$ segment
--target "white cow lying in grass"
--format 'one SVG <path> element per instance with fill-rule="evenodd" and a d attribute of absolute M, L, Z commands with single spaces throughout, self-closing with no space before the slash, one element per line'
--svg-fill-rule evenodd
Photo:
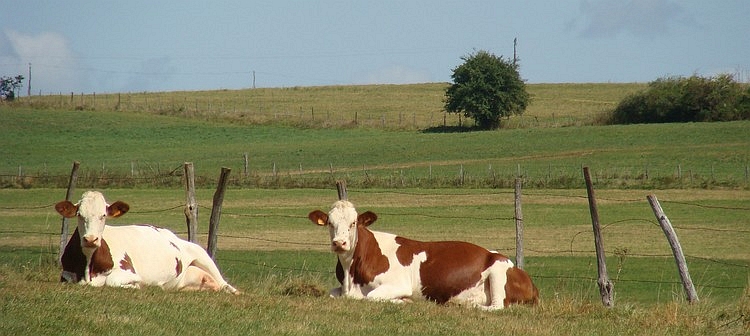
<path fill-rule="evenodd" d="M 61 281 L 86 284 L 93 286 L 107 286 L 133 288 L 144 286 L 158 286 L 164 289 L 175 290 L 222 290 L 230 293 L 239 294 L 237 290 L 225 281 L 216 265 L 203 248 L 178 237 L 171 231 L 149 225 L 105 226 L 107 217 L 117 218 L 129 210 L 128 204 L 118 201 L 112 204 L 107 204 L 103 195 L 96 191 L 86 191 L 77 205 L 65 200 L 54 205 L 58 213 L 67 218 L 78 217 L 77 227 L 66 247 L 61 259 L 62 267 Z"/>
<path fill-rule="evenodd" d="M 330 291 L 332 296 L 400 302 L 408 301 L 414 297 L 422 297 L 440 304 L 451 302 L 467 304 L 489 310 L 502 309 L 511 304 L 537 304 L 540 296 L 527 272 L 515 266 L 506 256 L 467 242 L 455 241 L 425 242 L 413 240 L 387 233 L 369 230 L 369 226 L 377 220 L 377 216 L 370 211 L 358 214 L 352 203 L 338 200 L 328 214 L 319 210 L 312 211 L 308 216 L 313 223 L 322 226 L 328 226 L 331 240 L 331 248 L 338 256 L 336 274 L 341 286 Z"/>

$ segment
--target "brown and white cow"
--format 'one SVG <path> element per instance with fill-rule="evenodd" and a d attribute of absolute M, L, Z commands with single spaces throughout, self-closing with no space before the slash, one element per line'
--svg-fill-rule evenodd
<path fill-rule="evenodd" d="M 538 291 L 525 271 L 518 268 L 505 256 L 470 243 L 457 241 L 421 242 L 386 233 L 368 230 L 368 226 L 376 221 L 377 216 L 371 212 L 357 213 L 351 202 L 337 200 L 328 214 L 316 209 L 307 215 L 314 224 L 329 227 L 332 249 L 338 256 L 336 275 L 342 286 L 331 290 L 331 296 L 339 296 L 398 302 L 403 302 L 415 297 L 422 297 L 440 304 L 451 302 L 470 305 L 490 310 L 501 309 L 515 303 L 532 304 L 538 303 Z"/>
<path fill-rule="evenodd" d="M 221 290 L 231 293 L 239 294 L 237 290 L 225 281 L 216 265 L 203 248 L 196 244 L 181 239 L 169 230 L 147 225 L 105 226 L 107 217 L 115 218 L 125 214 L 129 209 L 129 205 L 120 201 L 108 205 L 103 195 L 96 191 L 86 191 L 77 205 L 65 200 L 55 205 L 56 211 L 66 218 L 78 217 L 77 227 L 67 245 L 61 258 L 62 267 L 61 282 L 68 282 L 86 284 L 97 287 L 102 286 L 137 288 L 144 286 L 158 286 L 164 289 L 175 290 Z"/>

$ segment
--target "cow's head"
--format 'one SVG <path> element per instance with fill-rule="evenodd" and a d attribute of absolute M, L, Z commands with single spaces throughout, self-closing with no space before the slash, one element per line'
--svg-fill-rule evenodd
<path fill-rule="evenodd" d="M 107 204 L 104 197 L 100 192 L 94 191 L 87 191 L 83 195 L 80 201 L 76 205 L 68 201 L 61 201 L 55 205 L 56 211 L 66 218 L 78 217 L 78 230 L 81 237 L 81 246 L 85 250 L 91 251 L 101 246 L 102 235 L 105 225 L 105 221 L 107 217 L 118 217 L 126 213 L 129 209 L 129 205 L 119 200 L 111 205 Z"/>
<path fill-rule="evenodd" d="M 333 204 L 332 208 L 328 214 L 325 213 L 320 210 L 316 210 L 309 213 L 308 218 L 314 223 L 321 226 L 328 226 L 331 240 L 331 249 L 337 253 L 342 254 L 352 250 L 356 246 L 357 240 L 357 227 L 366 227 L 376 221 L 377 217 L 375 214 L 369 211 L 358 215 L 355 208 L 351 202 L 342 200 Z"/>

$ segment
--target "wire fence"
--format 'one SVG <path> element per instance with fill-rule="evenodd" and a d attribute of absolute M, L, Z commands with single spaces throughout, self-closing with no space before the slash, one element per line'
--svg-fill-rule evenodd
<path fill-rule="evenodd" d="M 523 178 L 525 189 L 577 188 L 584 184 L 580 171 L 581 165 L 501 163 L 492 164 L 424 162 L 417 166 L 410 165 L 401 167 L 391 164 L 385 166 L 337 167 L 332 163 L 324 166 L 305 166 L 301 163 L 277 162 L 257 163 L 249 167 L 247 156 L 239 156 L 235 159 L 216 161 L 215 166 L 235 165 L 242 168 L 228 178 L 228 186 L 264 188 L 327 188 L 337 180 L 346 180 L 353 188 L 406 188 L 410 187 L 431 188 L 513 188 L 516 178 Z M 592 182 L 599 188 L 750 188 L 750 164 L 694 167 L 676 163 L 635 166 L 614 166 L 592 170 Z M 132 161 L 128 162 L 110 162 L 81 168 L 78 179 L 80 185 L 90 188 L 174 187 L 184 185 L 183 162 L 164 163 Z M 41 171 L 32 171 L 24 166 L 10 167 L 0 167 L 0 188 L 67 187 L 69 176 L 68 167 L 51 170 L 45 165 Z M 197 174 L 195 184 L 199 187 L 215 187 L 218 175 Z M 205 166 L 211 166 L 213 162 L 201 162 Z"/>
<path fill-rule="evenodd" d="M 251 234 L 230 232 L 225 234 L 218 233 L 219 239 L 240 241 L 251 250 L 255 243 L 271 243 L 277 250 L 307 248 L 326 250 L 328 243 L 302 240 L 279 239 L 261 234 Z M 524 247 L 525 251 L 531 252 L 540 257 L 558 256 L 567 257 L 593 256 L 596 252 L 593 248 L 589 249 L 574 248 L 574 241 L 583 235 L 590 234 L 591 230 L 580 230 L 568 237 L 556 237 L 557 242 L 567 241 L 567 248 L 538 248 L 535 243 L 533 247 Z M 389 212 L 385 211 L 378 214 L 384 216 L 424 217 L 451 222 L 458 220 L 472 222 L 480 221 L 491 222 L 511 222 L 516 220 L 514 216 L 459 216 L 441 215 L 425 212 Z M 693 225 L 687 226 L 674 225 L 675 229 L 684 234 L 691 232 L 722 234 L 733 237 L 734 241 L 750 241 L 750 229 L 734 228 L 719 228 Z M 260 262 L 224 257 L 219 260 L 269 269 L 283 270 L 303 273 L 334 274 L 333 269 L 312 269 L 308 267 L 286 266 L 270 262 Z M 690 262 L 705 262 L 734 272 L 750 273 L 750 260 L 740 261 L 685 254 Z M 18 236 L 29 240 L 38 236 L 53 242 L 60 232 L 17 229 L 0 230 L 0 237 L 11 239 Z M 307 217 L 291 213 L 253 213 L 225 210 L 222 215 L 243 218 L 283 218 L 307 221 Z M 719 206 L 694 202 L 664 201 L 662 203 L 699 209 L 729 211 L 743 213 L 750 213 L 750 207 L 734 206 Z M 669 259 L 673 255 L 666 253 L 658 253 L 642 252 L 616 247 L 605 252 L 620 259 L 627 257 L 662 259 Z M 660 227 L 655 220 L 648 218 L 627 218 L 601 224 L 603 232 L 628 223 L 640 223 Z M 532 278 L 555 280 L 576 280 L 596 282 L 594 277 L 571 274 L 532 274 Z M 617 282 L 646 283 L 673 285 L 681 284 L 678 280 L 670 281 L 651 279 L 647 273 L 638 278 L 616 278 Z M 53 208 L 55 204 L 39 204 L 22 206 L 0 206 L 1 211 L 34 211 Z M 184 204 L 177 205 L 156 209 L 133 211 L 129 213 L 145 215 L 157 213 L 183 212 Z M 725 285 L 718 283 L 709 283 L 699 285 L 705 288 L 743 290 L 747 285 Z M 580 200 L 586 196 L 575 196 L 552 193 L 536 193 L 531 196 L 558 197 Z M 598 200 L 622 203 L 644 202 L 643 200 L 606 198 L 599 197 Z M 42 255 L 56 256 L 57 252 L 50 248 L 37 251 Z M 513 255 L 514 249 L 495 249 L 507 255 Z M 543 246 L 555 246 L 544 240 L 541 240 Z M 188 231 L 174 230 L 178 234 L 185 235 Z M 527 237 L 532 243 L 536 237 Z M 211 207 L 199 206 L 207 211 Z M 395 193 L 412 194 L 406 192 Z M 457 196 L 453 194 L 445 196 Z"/>

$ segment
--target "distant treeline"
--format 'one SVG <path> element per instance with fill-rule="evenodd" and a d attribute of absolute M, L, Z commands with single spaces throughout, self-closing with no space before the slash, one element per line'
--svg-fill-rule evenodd
<path fill-rule="evenodd" d="M 750 119 L 750 86 L 736 82 L 731 75 L 723 75 L 707 78 L 694 75 L 690 77 L 671 77 L 661 78 L 650 83 L 647 89 L 629 96 L 622 100 L 612 113 L 611 123 L 616 124 L 651 123 L 724 121 Z"/>

